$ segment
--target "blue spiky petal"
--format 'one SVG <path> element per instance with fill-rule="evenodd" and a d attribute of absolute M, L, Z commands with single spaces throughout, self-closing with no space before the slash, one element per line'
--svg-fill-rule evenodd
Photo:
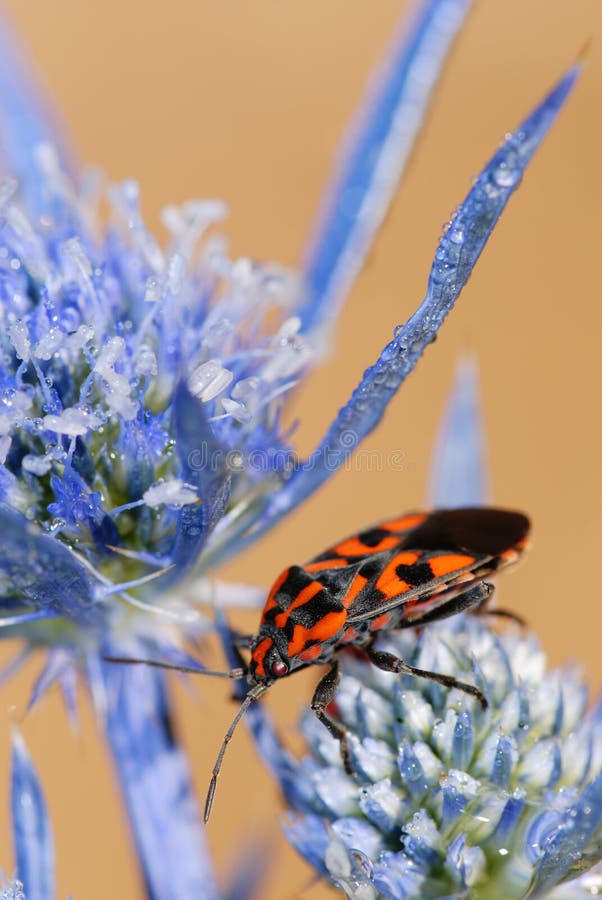
<path fill-rule="evenodd" d="M 274 495 L 253 536 L 265 531 L 324 483 L 354 451 L 358 445 L 379 423 L 390 401 L 437 333 L 461 292 L 510 197 L 518 186 L 526 168 L 566 100 L 578 76 L 579 66 L 574 66 L 504 142 L 484 168 L 465 199 L 453 216 L 436 250 L 423 303 L 404 325 L 400 325 L 374 365 L 367 369 L 348 402 L 343 406 L 312 455 L 296 467 L 281 491 Z"/>
<path fill-rule="evenodd" d="M 20 733 L 15 728 L 13 732 L 12 750 L 11 797 L 13 836 L 17 874 L 20 884 L 7 889 L 6 900 L 18 900 L 20 890 L 24 886 L 30 900 L 52 900 L 55 896 L 54 855 L 53 839 L 46 804 L 38 776 Z"/>
<path fill-rule="evenodd" d="M 419 0 L 409 21 L 395 38 L 372 82 L 348 133 L 332 183 L 326 192 L 302 267 L 307 290 L 299 312 L 304 328 L 309 330 L 324 322 L 334 319 L 356 276 L 362 268 L 369 248 L 386 212 L 421 127 L 428 104 L 451 45 L 472 4 L 470 0 Z"/>

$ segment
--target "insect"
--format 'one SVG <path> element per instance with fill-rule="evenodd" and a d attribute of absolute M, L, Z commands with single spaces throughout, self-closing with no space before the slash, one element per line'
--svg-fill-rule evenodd
<path fill-rule="evenodd" d="M 422 670 L 375 646 L 379 634 L 395 629 L 422 626 L 466 610 L 481 610 L 494 590 L 484 579 L 519 559 L 527 544 L 529 519 L 519 511 L 482 507 L 412 513 L 387 521 L 340 541 L 303 566 L 293 565 L 284 570 L 273 584 L 263 610 L 257 634 L 240 640 L 251 651 L 248 665 L 241 660 L 241 666 L 226 672 L 200 672 L 235 679 L 246 678 L 250 687 L 225 736 L 214 767 L 206 800 L 204 819 L 208 821 L 225 752 L 240 719 L 253 701 L 259 699 L 276 681 L 312 664 L 330 666 L 315 689 L 310 708 L 340 744 L 343 765 L 352 774 L 346 731 L 328 711 L 339 681 L 338 653 L 349 647 L 361 648 L 372 663 L 384 671 L 423 677 L 475 697 L 485 709 L 488 701 L 477 687 L 448 675 Z M 196 669 L 148 660 L 111 658 L 115 662 L 136 662 L 198 673 Z"/>

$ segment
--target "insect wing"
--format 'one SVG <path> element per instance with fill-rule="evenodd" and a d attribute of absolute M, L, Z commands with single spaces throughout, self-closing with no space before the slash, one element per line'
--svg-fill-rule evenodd
<path fill-rule="evenodd" d="M 431 551 L 402 551 L 391 554 L 385 567 L 356 597 L 349 607 L 348 623 L 352 624 L 376 617 L 402 606 L 410 605 L 414 608 L 431 597 L 481 579 L 491 570 L 488 566 L 492 558 L 485 555 L 476 556 L 461 552 Z"/>
<path fill-rule="evenodd" d="M 507 551 L 515 549 L 520 551 L 526 546 L 530 525 L 529 520 L 524 514 L 511 510 L 489 507 L 468 507 L 445 510 L 437 510 L 426 516 L 403 540 L 403 546 L 409 549 L 413 548 L 427 550 L 450 550 L 463 548 L 469 552 L 502 558 Z"/>
<path fill-rule="evenodd" d="M 463 592 L 503 565 L 516 561 L 526 544 L 529 522 L 523 514 L 494 508 L 466 508 L 453 510 L 441 510 L 428 515 L 415 515 L 416 525 L 402 535 L 396 550 L 391 551 L 382 569 L 357 590 L 348 605 L 350 624 L 372 619 L 402 606 L 419 607 L 435 596 L 441 603 L 452 594 Z M 362 566 L 358 572 L 355 583 L 366 573 Z"/>
<path fill-rule="evenodd" d="M 335 569 L 376 554 L 389 552 L 397 548 L 417 527 L 421 525 L 429 518 L 428 514 L 422 513 L 410 513 L 374 526 L 359 533 L 349 536 L 331 547 L 312 560 L 305 568 L 310 571 L 321 572 L 329 568 Z"/>

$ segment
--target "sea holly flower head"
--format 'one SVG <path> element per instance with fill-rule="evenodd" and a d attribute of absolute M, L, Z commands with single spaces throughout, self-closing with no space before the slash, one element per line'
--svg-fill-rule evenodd
<path fill-rule="evenodd" d="M 420 635 L 410 630 L 388 635 L 379 645 L 416 666 L 475 682 L 490 702 L 486 711 L 460 693 L 425 680 L 389 675 L 358 659 L 346 659 L 335 710 L 349 732 L 353 777 L 344 772 L 337 743 L 309 713 L 301 725 L 312 754 L 301 761 L 297 771 L 298 786 L 286 827 L 288 837 L 305 858 L 352 898 L 396 898 L 466 896 L 482 898 L 547 896 L 559 882 L 576 877 L 600 858 L 602 827 L 602 725 L 597 715 L 586 713 L 587 689 L 575 669 L 547 671 L 545 657 L 534 638 L 513 629 L 497 634 L 476 616 L 461 617 L 428 626 Z"/>
<path fill-rule="evenodd" d="M 174 236 L 166 254 L 150 238 L 140 219 L 137 187 L 130 182 L 108 191 L 114 209 L 108 230 L 100 242 L 88 228 L 95 211 L 70 183 L 47 147 L 41 148 L 39 176 L 48 191 L 50 207 L 61 202 L 61 218 L 34 223 L 13 193 L 15 184 L 4 182 L 4 220 L 0 232 L 3 296 L 2 308 L 1 481 L 2 516 L 9 533 L 30 532 L 32 553 L 37 536 L 60 572 L 59 552 L 80 575 L 71 610 L 58 597 L 45 616 L 77 621 L 81 627 L 118 629 L 129 597 L 154 596 L 195 568 L 202 569 L 201 550 L 218 524 L 224 541 L 224 512 L 235 522 L 240 508 L 248 511 L 287 463 L 290 452 L 280 421 L 280 403 L 312 355 L 292 312 L 297 292 L 297 280 L 279 267 L 230 260 L 221 241 L 211 239 L 197 246 L 201 233 L 224 213 L 218 203 L 189 204 L 166 215 Z M 48 597 L 26 596 L 24 605 L 9 587 L 14 615 L 34 599 L 49 607 Z M 262 453 L 263 466 L 249 467 L 248 455 Z M 56 639 L 65 639 L 65 629 L 57 626 Z"/>

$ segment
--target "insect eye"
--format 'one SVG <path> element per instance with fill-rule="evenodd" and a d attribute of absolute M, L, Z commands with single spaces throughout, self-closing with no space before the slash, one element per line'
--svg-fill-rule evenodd
<path fill-rule="evenodd" d="M 285 676 L 288 672 L 288 666 L 285 662 L 280 659 L 272 661 L 270 668 L 271 674 L 277 677 Z"/>

